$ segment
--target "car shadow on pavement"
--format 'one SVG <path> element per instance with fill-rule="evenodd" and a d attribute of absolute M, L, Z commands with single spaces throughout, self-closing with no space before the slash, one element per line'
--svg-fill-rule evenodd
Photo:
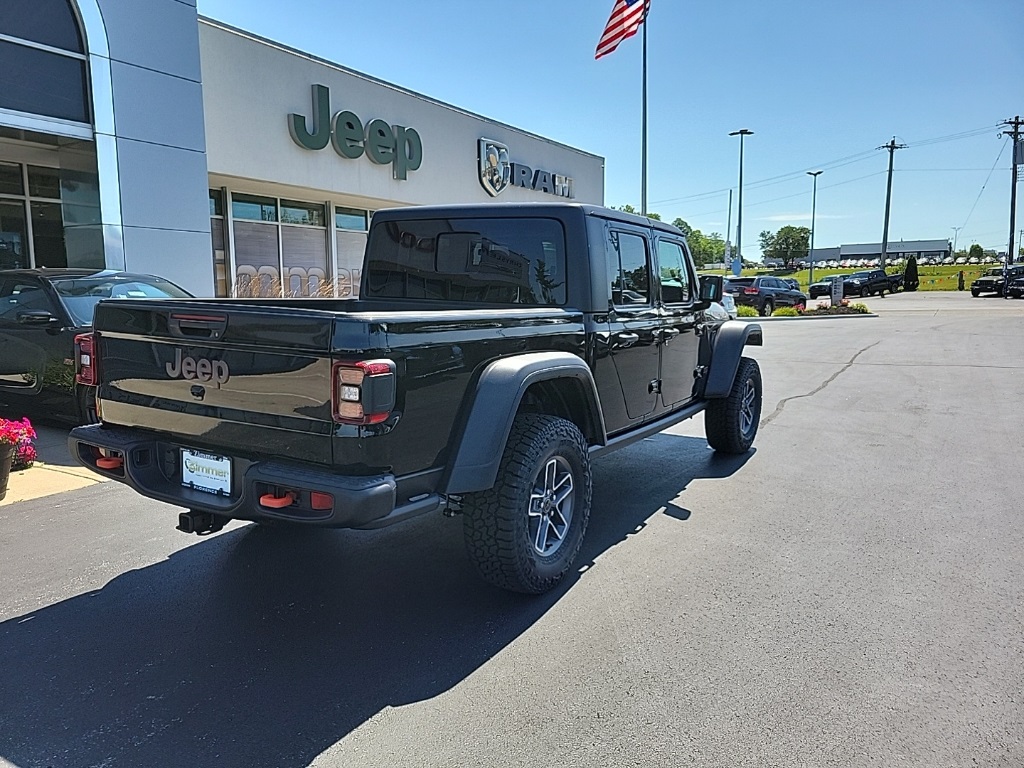
<path fill-rule="evenodd" d="M 752 455 L 717 460 L 701 439 L 661 434 L 596 462 L 595 504 L 579 567 L 559 589 L 541 597 L 514 596 L 480 582 L 463 552 L 460 519 L 425 518 L 378 532 L 297 530 L 247 525 L 193 544 L 152 565 L 120 574 L 102 587 L 0 623 L 0 758 L 19 766 L 186 766 L 193 768 L 244 766 L 302 767 L 382 710 L 435 697 L 460 683 L 533 625 L 591 569 L 601 554 L 638 532 L 662 509 L 683 520 L 691 514 L 674 502 L 693 479 L 726 477 L 738 471 Z M 715 510 L 696 508 L 692 515 L 713 514 Z"/>

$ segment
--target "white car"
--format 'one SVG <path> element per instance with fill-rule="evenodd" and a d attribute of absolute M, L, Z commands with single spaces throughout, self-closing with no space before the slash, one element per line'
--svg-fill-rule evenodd
<path fill-rule="evenodd" d="M 736 319 L 738 315 L 735 302 L 733 296 L 728 293 L 723 293 L 721 304 L 731 319 Z"/>

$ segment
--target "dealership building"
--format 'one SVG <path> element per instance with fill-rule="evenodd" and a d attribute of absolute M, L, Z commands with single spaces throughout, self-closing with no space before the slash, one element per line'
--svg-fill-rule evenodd
<path fill-rule="evenodd" d="M 572 200 L 600 204 L 604 201 L 604 158 L 500 123 L 197 15 L 194 0 L 147 0 L 144 11 L 132 0 L 28 0 L 6 4 L 0 23 L 0 266 L 108 268 L 161 275 L 200 295 L 267 293 L 350 295 L 356 289 L 368 222 L 375 210 L 401 205 Z"/>
<path fill-rule="evenodd" d="M 916 240 L 888 242 L 886 246 L 886 260 L 906 259 L 913 255 L 916 259 L 928 258 L 934 260 L 940 260 L 952 255 L 952 246 L 948 240 L 939 239 L 935 240 Z M 814 262 L 850 260 L 881 259 L 882 243 L 868 243 L 866 244 L 851 244 L 828 248 L 817 248 L 812 251 L 810 260 Z"/>

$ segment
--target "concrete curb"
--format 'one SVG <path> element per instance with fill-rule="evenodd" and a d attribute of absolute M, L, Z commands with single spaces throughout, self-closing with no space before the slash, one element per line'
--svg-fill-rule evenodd
<path fill-rule="evenodd" d="M 809 315 L 793 317 L 780 316 L 778 317 L 738 317 L 739 320 L 752 322 L 779 321 L 831 320 L 838 319 L 863 318 L 876 318 L 880 316 L 875 313 L 858 313 L 854 314 L 818 315 Z"/>
<path fill-rule="evenodd" d="M 43 464 L 37 461 L 28 469 L 10 473 L 6 496 L 0 503 L 0 507 L 12 504 L 76 490 L 100 483 L 109 481 L 82 467 L 70 467 Z"/>

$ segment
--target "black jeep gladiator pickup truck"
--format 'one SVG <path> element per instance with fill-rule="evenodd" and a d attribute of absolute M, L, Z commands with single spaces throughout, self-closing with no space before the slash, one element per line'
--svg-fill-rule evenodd
<path fill-rule="evenodd" d="M 98 386 L 99 423 L 74 429 L 68 440 L 72 455 L 84 465 L 146 496 L 183 507 L 178 529 L 202 534 L 217 531 L 230 519 L 344 528 L 376 528 L 427 513 L 462 512 L 468 554 L 485 580 L 515 592 L 540 593 L 553 587 L 568 571 L 581 546 L 591 507 L 591 459 L 704 412 L 708 442 L 717 452 L 745 453 L 752 444 L 760 419 L 762 384 L 757 362 L 741 355 L 744 346 L 763 343 L 760 326 L 725 319 L 716 303 L 722 292 L 721 277 L 698 278 L 682 233 L 659 221 L 574 203 L 396 208 L 375 213 L 366 248 L 360 299 L 185 299 L 100 302 L 92 334 L 78 339 L 79 377 Z"/>

